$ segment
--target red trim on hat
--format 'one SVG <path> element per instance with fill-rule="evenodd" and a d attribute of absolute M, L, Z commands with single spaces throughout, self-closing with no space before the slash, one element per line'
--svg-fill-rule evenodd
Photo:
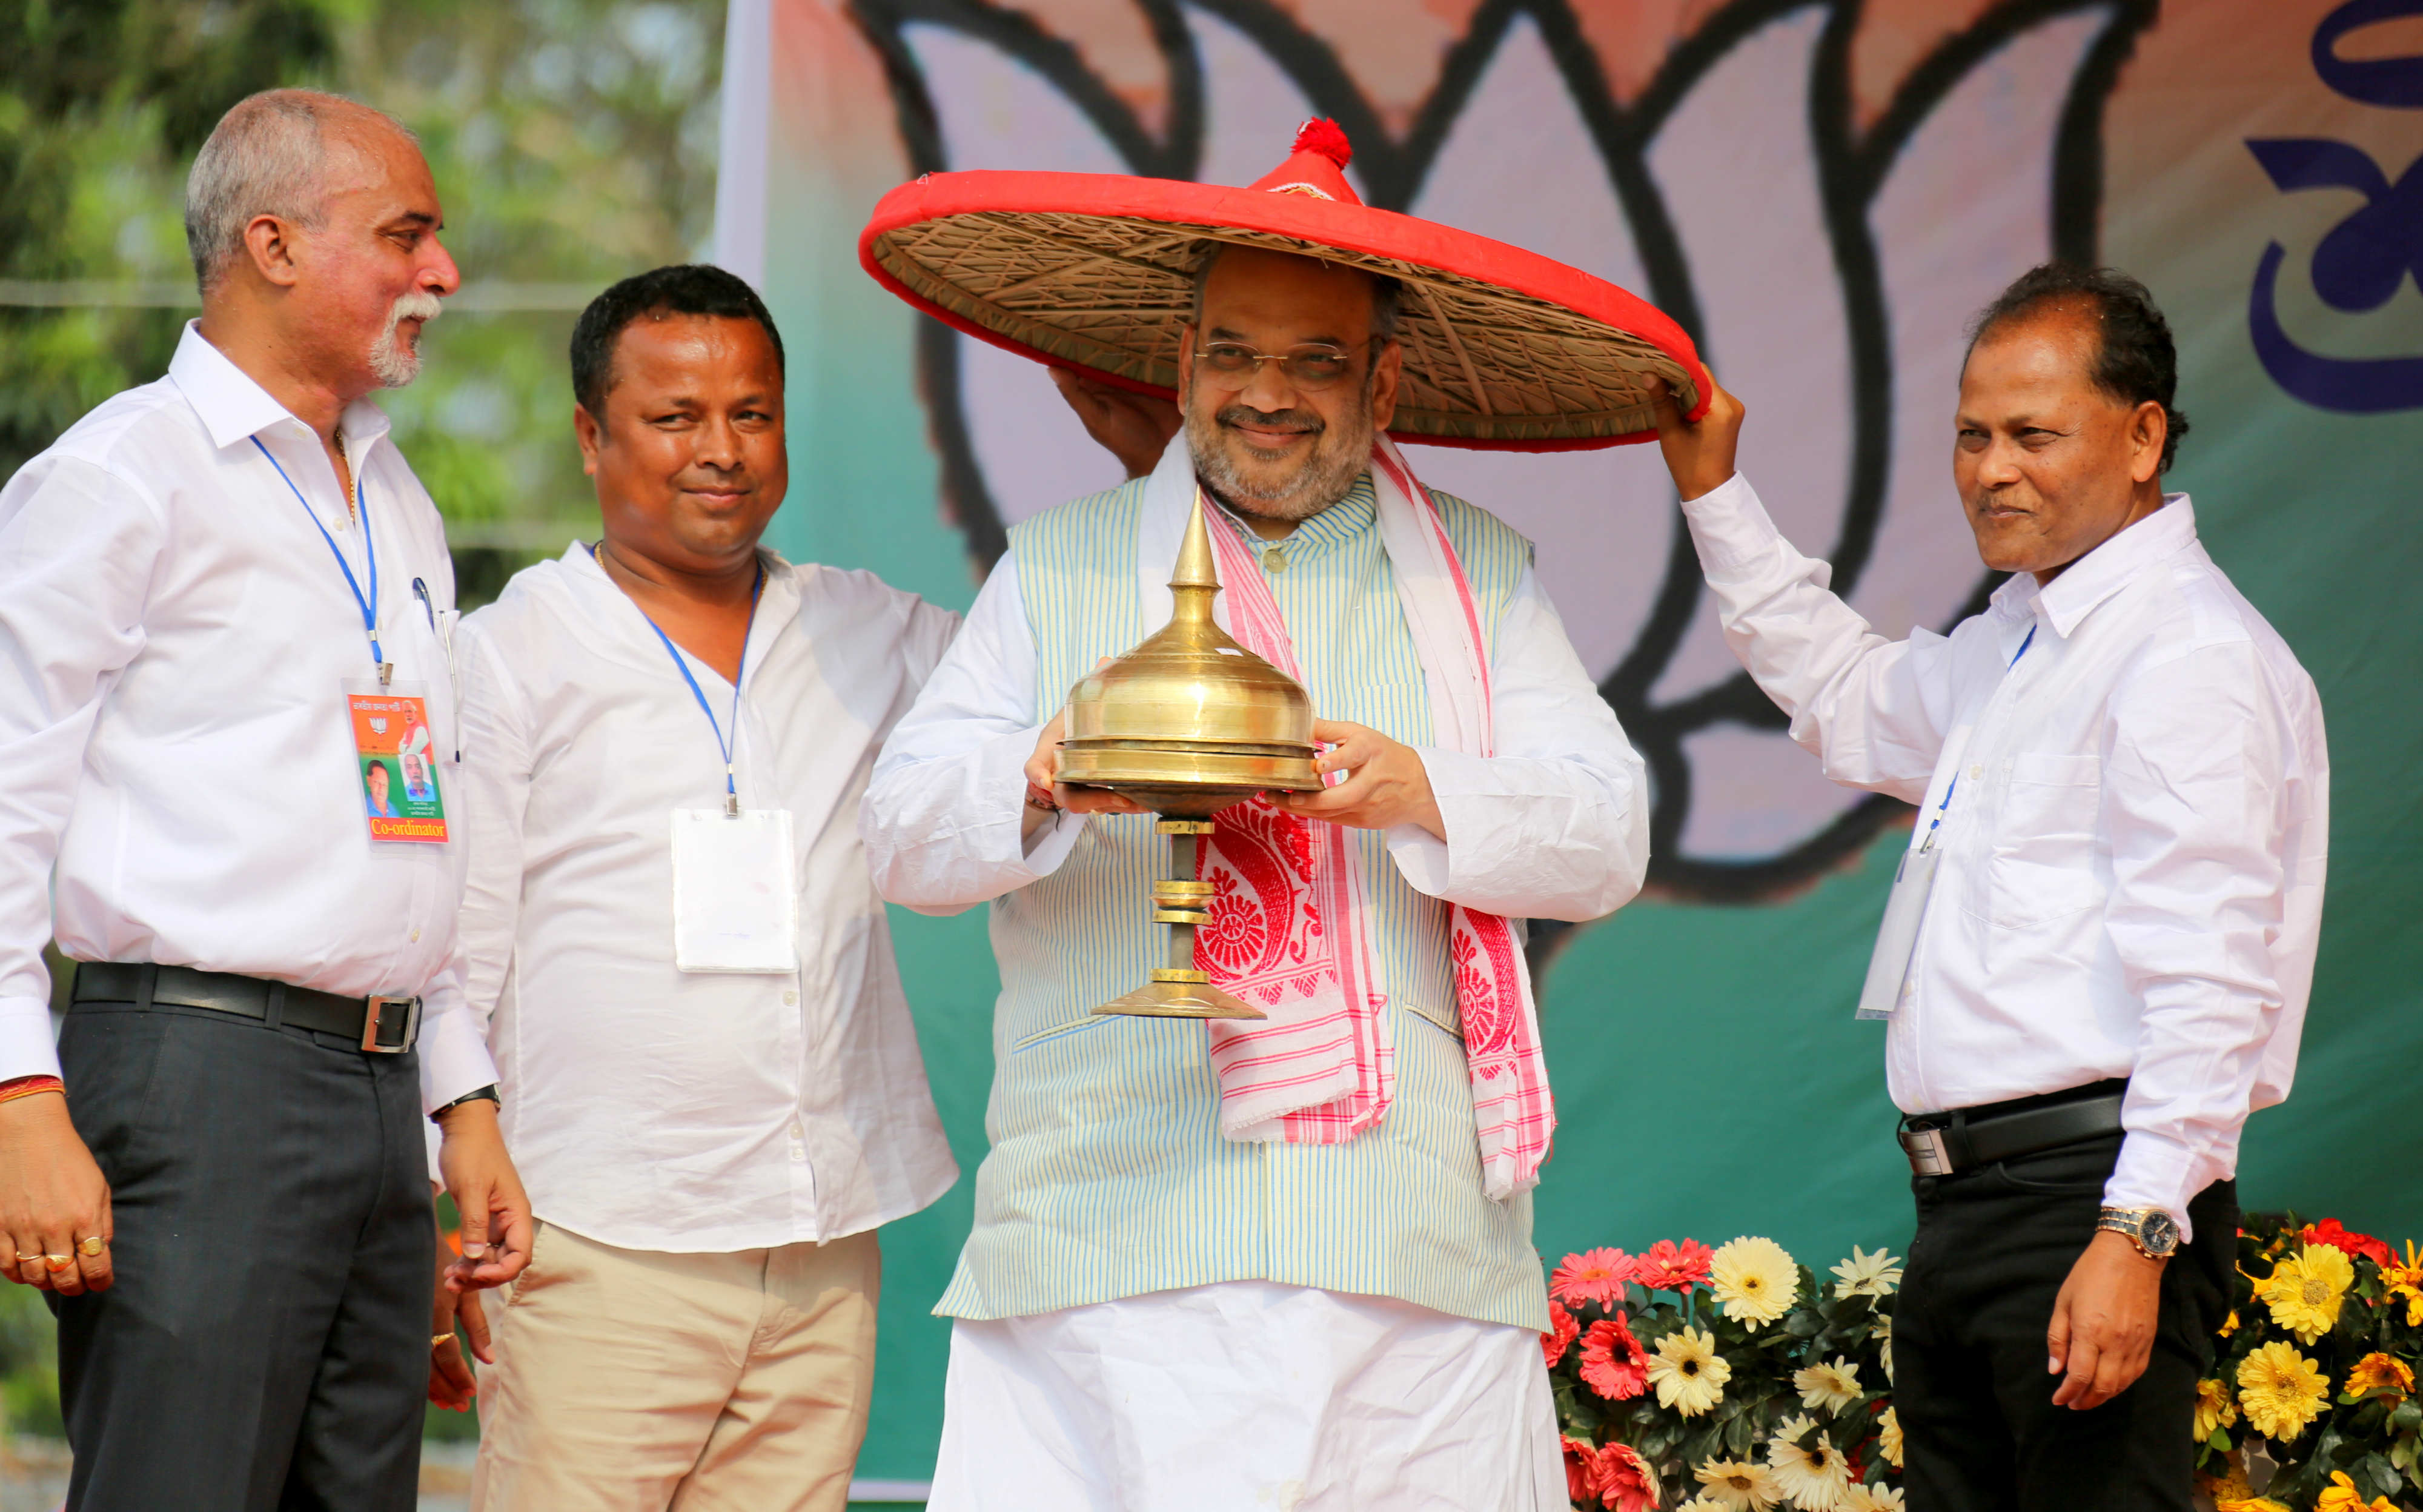
<path fill-rule="evenodd" d="M 976 213 L 1082 215 L 1259 231 L 1451 272 L 1552 303 L 1642 339 L 1700 377 L 1700 401 L 1687 419 L 1703 415 L 1714 389 L 1688 336 L 1663 311 L 1614 284 L 1548 258 L 1452 227 L 1360 204 L 1348 188 L 1340 199 L 1125 176 L 1055 172 L 973 170 L 932 174 L 892 190 L 877 205 L 860 241 L 860 263 L 879 283 L 919 310 L 975 338 L 1051 366 L 1064 367 L 1132 391 L 1171 398 L 1171 390 L 1093 370 L 1032 347 L 942 309 L 913 293 L 883 267 L 873 252 L 876 241 L 890 231 L 926 221 Z M 1655 431 L 1618 437 L 1518 441 L 1422 435 L 1399 438 L 1413 443 L 1517 451 L 1583 450 L 1650 439 Z M 1297 154 L 1271 178 L 1310 177 L 1315 165 L 1345 187 L 1334 160 L 1317 150 Z"/>

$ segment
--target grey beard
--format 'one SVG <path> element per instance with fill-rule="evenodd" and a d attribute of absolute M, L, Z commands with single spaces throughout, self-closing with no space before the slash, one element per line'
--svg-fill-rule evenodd
<path fill-rule="evenodd" d="M 399 298 L 392 307 L 387 326 L 369 351 L 370 368 L 384 388 L 401 389 L 418 377 L 422 363 L 416 337 L 408 342 L 400 337 L 398 326 L 404 318 L 419 318 L 425 324 L 443 311 L 438 297 L 424 291 L 416 291 Z"/>
<path fill-rule="evenodd" d="M 1308 519 L 1345 498 L 1369 464 L 1373 431 L 1369 406 L 1365 404 L 1339 426 L 1322 434 L 1312 456 L 1278 490 L 1247 483 L 1227 455 L 1217 417 L 1190 411 L 1184 422 L 1190 450 L 1204 482 L 1226 501 L 1243 513 L 1291 522 Z"/>

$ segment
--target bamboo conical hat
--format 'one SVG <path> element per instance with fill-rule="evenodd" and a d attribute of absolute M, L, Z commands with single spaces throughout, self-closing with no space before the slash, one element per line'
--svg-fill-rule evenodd
<path fill-rule="evenodd" d="M 1654 437 L 1654 377 L 1666 381 L 1691 417 L 1703 411 L 1709 386 L 1690 338 L 1662 311 L 1622 288 L 1553 260 L 1461 230 L 1364 205 L 1341 174 L 1352 151 L 1331 121 L 1305 126 L 1287 163 L 1247 189 L 1116 175 L 986 171 L 928 174 L 884 196 L 861 237 L 861 260 L 870 275 L 910 303 L 966 333 L 1053 366 L 1067 367 L 1132 390 L 1169 396 L 1176 390 L 1180 327 L 1192 312 L 1194 274 L 1215 244 L 1265 247 L 1367 269 L 1400 280 L 1403 378 L 1390 432 L 1401 440 L 1509 450 L 1584 450 Z"/>

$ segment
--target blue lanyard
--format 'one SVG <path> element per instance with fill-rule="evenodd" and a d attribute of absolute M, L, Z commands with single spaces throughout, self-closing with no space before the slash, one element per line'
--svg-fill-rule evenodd
<path fill-rule="evenodd" d="M 1956 772 L 1939 806 L 1937 815 L 1930 822 L 1927 834 L 1920 848 L 1923 851 L 1931 848 L 1936 832 L 1940 827 L 1957 786 L 1960 774 Z M 2006 667 L 2006 674 L 2015 667 L 2032 645 L 2037 627 L 2032 624 L 2022 644 Z"/>
<path fill-rule="evenodd" d="M 355 508 L 362 525 L 371 590 L 367 597 L 329 531 L 305 500 L 277 459 L 255 436 L 249 438 L 264 457 L 269 460 L 325 538 L 357 602 L 382 684 L 389 680 L 392 669 L 384 657 L 377 630 L 374 608 L 379 591 L 374 544 L 367 513 L 365 485 L 358 468 L 355 474 Z"/>
<path fill-rule="evenodd" d="M 699 683 L 683 656 L 658 624 L 641 609 L 642 616 L 656 632 L 704 712 L 708 719 L 724 760 L 727 783 L 726 815 L 739 816 L 732 742 L 709 705 Z M 731 718 L 736 737 L 741 681 L 745 675 L 746 645 L 749 631 L 745 631 L 741 657 L 736 668 Z M 750 630 L 753 632 L 753 615 L 762 589 L 765 575 L 761 560 L 752 585 Z M 597 552 L 592 548 L 593 559 Z"/>

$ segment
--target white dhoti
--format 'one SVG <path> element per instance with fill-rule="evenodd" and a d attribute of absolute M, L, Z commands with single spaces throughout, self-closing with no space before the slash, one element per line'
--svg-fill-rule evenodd
<path fill-rule="evenodd" d="M 1525 1329 L 1456 1317 L 1402 1301 L 1259 1281 L 1238 1281 L 1158 1293 L 1032 1316 L 955 1324 L 946 1385 L 945 1420 L 930 1505 L 932 1512 L 1566 1512 L 1569 1503 L 1555 1414 L 1538 1335 Z"/>

